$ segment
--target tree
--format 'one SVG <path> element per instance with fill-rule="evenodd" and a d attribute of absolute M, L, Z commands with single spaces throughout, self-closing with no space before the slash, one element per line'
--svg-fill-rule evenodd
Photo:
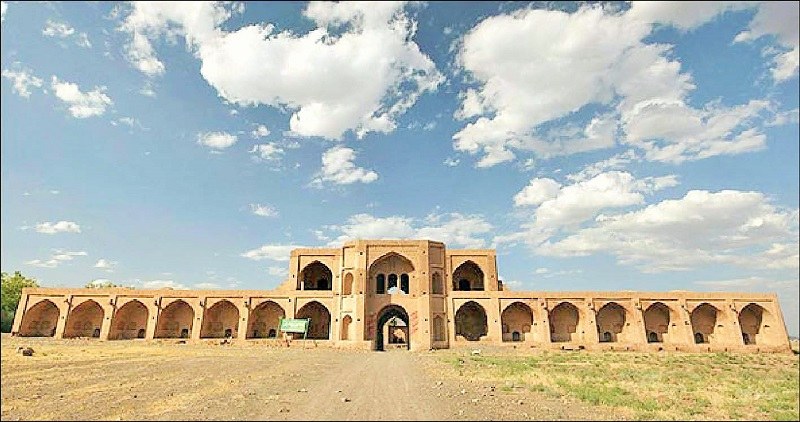
<path fill-rule="evenodd" d="M 12 328 L 15 313 L 21 297 L 21 292 L 24 287 L 40 287 L 35 279 L 31 279 L 24 276 L 17 270 L 12 276 L 5 272 L 2 272 L 2 290 L 0 293 L 0 330 L 3 332 L 10 332 Z"/>

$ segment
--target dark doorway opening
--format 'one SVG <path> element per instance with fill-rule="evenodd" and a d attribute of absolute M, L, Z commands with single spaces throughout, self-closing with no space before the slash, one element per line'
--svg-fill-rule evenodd
<path fill-rule="evenodd" d="M 141 339 L 145 338 L 145 333 L 146 333 L 145 329 L 139 329 L 137 333 L 137 338 Z"/>
<path fill-rule="evenodd" d="M 406 326 L 410 329 L 409 318 L 407 312 L 401 306 L 395 305 L 389 305 L 379 312 L 376 327 L 375 341 L 373 349 L 377 351 L 384 351 L 384 336 L 383 331 L 384 327 L 388 321 L 395 317 L 404 322 Z M 405 343 L 406 348 L 410 350 L 410 331 L 409 333 L 409 337 Z"/>

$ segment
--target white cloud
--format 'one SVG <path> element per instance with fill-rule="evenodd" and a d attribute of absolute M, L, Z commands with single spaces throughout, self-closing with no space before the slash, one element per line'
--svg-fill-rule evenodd
<path fill-rule="evenodd" d="M 341 146 L 336 146 L 323 153 L 322 159 L 322 168 L 312 183 L 319 186 L 326 182 L 331 182 L 335 184 L 370 183 L 378 179 L 378 174 L 373 171 L 358 167 L 352 162 L 356 159 L 356 155 L 353 149 Z"/>
<path fill-rule="evenodd" d="M 794 109 L 776 113 L 773 119 L 766 124 L 768 126 L 778 126 L 788 124 L 792 124 L 797 125 L 800 121 L 800 109 L 796 108 Z"/>
<path fill-rule="evenodd" d="M 203 283 L 198 283 L 194 285 L 194 288 L 197 289 L 207 290 L 218 289 L 221 287 L 215 283 L 205 282 Z"/>
<path fill-rule="evenodd" d="M 251 136 L 254 138 L 258 139 L 259 138 L 268 136 L 270 133 L 269 129 L 266 126 L 262 125 L 258 125 L 258 127 L 251 132 Z"/>
<path fill-rule="evenodd" d="M 652 33 L 654 21 L 671 24 L 689 30 L 728 9 L 753 6 L 734 4 L 723 5 L 701 4 L 684 5 L 635 3 L 630 10 L 623 12 L 601 5 L 581 6 L 574 14 L 554 10 L 526 9 L 485 19 L 465 34 L 459 50 L 457 63 L 467 76 L 467 83 L 476 86 L 465 88 L 460 95 L 461 106 L 454 116 L 459 119 L 473 119 L 453 135 L 453 149 L 481 155 L 476 167 L 488 167 L 515 159 L 515 150 L 533 152 L 543 159 L 612 147 L 620 140 L 645 151 L 644 159 L 677 163 L 724 154 L 737 154 L 762 148 L 766 138 L 755 126 L 764 119 L 759 112 L 768 108 L 769 102 L 755 100 L 743 105 L 723 107 L 713 101 L 697 109 L 687 103 L 688 94 L 696 88 L 689 73 L 681 73 L 681 62 L 669 58 L 671 46 L 643 42 Z M 588 105 L 598 109 L 582 123 L 563 124 L 562 120 L 586 109 Z M 663 124 L 674 120 L 680 125 L 674 128 Z"/>
<path fill-rule="evenodd" d="M 86 33 L 76 33 L 75 29 L 65 22 L 56 22 L 48 19 L 45 28 L 42 32 L 43 35 L 50 37 L 54 37 L 63 39 L 70 38 L 74 38 L 75 43 L 80 46 L 86 48 L 91 48 L 91 43 Z"/>
<path fill-rule="evenodd" d="M 1 2 L 0 3 L 0 22 L 2 22 L 4 21 L 6 12 L 7 12 L 8 6 L 7 2 L 3 1 Z"/>
<path fill-rule="evenodd" d="M 645 151 L 645 158 L 655 161 L 678 163 L 688 160 L 702 159 L 717 155 L 732 154 L 763 149 L 766 143 L 766 136 L 754 129 L 748 129 L 752 120 L 771 105 L 767 101 L 753 100 L 746 104 L 733 107 L 723 107 L 711 104 L 704 110 L 693 109 L 681 102 L 641 102 L 623 116 L 624 128 L 626 134 L 625 143 L 639 147 Z"/>
<path fill-rule="evenodd" d="M 113 269 L 116 267 L 117 263 L 116 261 L 110 261 L 102 258 L 98 260 L 94 266 L 94 268 L 98 268 L 103 269 L 109 272 L 113 272 Z"/>
<path fill-rule="evenodd" d="M 30 71 L 23 69 L 14 70 L 8 69 L 3 69 L 2 76 L 12 81 L 14 91 L 23 98 L 30 98 L 30 89 L 34 87 L 37 88 L 41 88 L 43 84 L 43 80 L 35 76 Z M 16 62 L 14 67 L 20 67 L 20 63 Z"/>
<path fill-rule="evenodd" d="M 256 249 L 247 251 L 241 254 L 242 257 L 257 261 L 261 260 L 282 261 L 288 261 L 290 256 L 291 250 L 301 248 L 304 246 L 294 245 L 284 245 L 276 244 L 274 245 L 264 245 Z"/>
<path fill-rule="evenodd" d="M 72 116 L 76 118 L 86 118 L 101 115 L 105 113 L 107 107 L 113 105 L 113 101 L 105 94 L 106 87 L 97 87 L 93 90 L 85 93 L 81 92 L 77 84 L 66 82 L 60 82 L 57 77 L 52 76 L 52 88 L 57 97 L 69 106 L 69 110 Z"/>
<path fill-rule="evenodd" d="M 283 267 L 274 266 L 270 266 L 269 268 L 268 266 L 268 274 L 272 276 L 284 277 L 288 275 L 288 272 L 287 268 Z"/>
<path fill-rule="evenodd" d="M 359 239 L 404 239 L 413 237 L 415 232 L 412 226 L 412 219 L 407 217 L 393 216 L 381 218 L 366 214 L 357 214 L 348 218 L 345 224 L 325 226 L 325 229 L 340 234 L 328 244 L 333 245 L 341 245 L 344 241 Z"/>
<path fill-rule="evenodd" d="M 460 159 L 457 158 L 447 157 L 443 162 L 446 166 L 453 167 L 457 166 L 460 162 Z"/>
<path fill-rule="evenodd" d="M 482 236 L 487 235 L 493 227 L 481 217 L 474 215 L 464 215 L 456 213 L 441 215 L 430 215 L 422 221 L 416 221 L 412 218 L 401 216 L 377 217 L 367 214 L 357 214 L 349 217 L 345 224 L 325 226 L 330 235 L 317 237 L 331 238 L 329 246 L 338 246 L 347 241 L 358 239 L 427 239 L 444 242 L 450 247 L 482 248 L 486 243 Z"/>
<path fill-rule="evenodd" d="M 740 33 L 735 37 L 734 42 L 741 42 L 750 41 L 768 35 L 774 35 L 778 43 L 784 49 L 774 57 L 775 67 L 771 68 L 772 75 L 776 82 L 781 82 L 796 76 L 800 62 L 800 15 L 800 4 L 796 2 L 761 2 L 758 11 L 750 23 L 747 30 Z"/>
<path fill-rule="evenodd" d="M 49 259 L 43 260 L 38 259 L 27 261 L 24 264 L 44 268 L 55 268 L 64 262 L 73 260 L 76 257 L 89 255 L 84 251 L 67 251 L 59 249 L 54 249 L 53 254 Z"/>
<path fill-rule="evenodd" d="M 667 176 L 655 178 L 651 177 L 637 180 L 629 172 L 611 171 L 599 174 L 589 179 L 579 181 L 571 185 L 563 186 L 554 180 L 545 178 L 535 178 L 521 191 L 514 198 L 515 206 L 537 206 L 534 216 L 535 226 L 542 229 L 550 229 L 579 224 L 592 218 L 603 209 L 620 208 L 644 203 L 644 193 L 649 193 L 678 184 L 674 176 Z"/>
<path fill-rule="evenodd" d="M 47 222 L 40 223 L 36 224 L 35 229 L 37 232 L 46 234 L 67 233 L 80 233 L 81 231 L 80 227 L 77 223 L 70 221 L 63 221 L 63 220 L 55 223 Z"/>
<path fill-rule="evenodd" d="M 147 281 L 142 281 L 141 284 L 143 289 L 169 289 L 184 290 L 188 290 L 188 287 L 182 284 L 178 283 L 173 280 L 149 280 Z"/>
<path fill-rule="evenodd" d="M 530 181 L 529 185 L 524 188 L 514 196 L 514 202 L 515 206 L 537 206 L 548 200 L 556 197 L 561 187 L 560 183 L 548 178 L 535 178 Z"/>
<path fill-rule="evenodd" d="M 220 150 L 230 147 L 237 142 L 237 136 L 224 132 L 202 132 L 197 135 L 198 140 L 197 143 L 213 149 Z"/>
<path fill-rule="evenodd" d="M 482 236 L 486 235 L 494 228 L 480 216 L 474 215 L 464 215 L 457 213 L 452 213 L 448 215 L 446 220 L 441 216 L 437 215 L 429 216 L 426 220 L 427 225 L 417 229 L 413 238 L 422 239 L 427 239 L 444 242 L 447 246 L 470 248 L 483 248 L 486 242 Z"/>
<path fill-rule="evenodd" d="M 278 32 L 272 24 L 248 25 L 232 32 L 224 31 L 221 26 L 232 14 L 222 3 L 194 3 L 189 5 L 164 2 L 136 2 L 119 28 L 131 35 L 127 58 L 147 76 L 161 75 L 166 67 L 156 56 L 151 41 L 163 35 L 170 37 L 182 34 L 188 46 L 201 61 L 201 75 L 226 101 L 242 106 L 266 105 L 289 108 L 292 112 L 289 122 L 290 130 L 298 135 L 340 138 L 350 129 L 360 137 L 369 132 L 391 132 L 396 127 L 396 118 L 412 106 L 423 92 L 435 90 L 443 79 L 433 63 L 412 40 L 417 24 L 404 12 L 405 4 L 384 2 L 378 3 L 310 3 L 302 13 L 318 26 L 302 36 L 289 31 Z"/>
<path fill-rule="evenodd" d="M 798 243 L 798 210 L 781 210 L 768 203 L 767 199 L 762 193 L 727 190 L 716 192 L 693 190 L 680 199 L 663 201 L 638 210 L 616 215 L 599 215 L 593 227 L 585 228 L 566 238 L 541 244 L 536 250 L 543 255 L 570 256 L 609 253 L 615 255 L 621 264 L 636 265 L 646 272 L 689 269 L 704 264 L 715 263 L 757 268 L 797 269 L 800 258 Z"/>
<path fill-rule="evenodd" d="M 45 29 L 42 31 L 43 35 L 51 37 L 67 38 L 75 33 L 75 30 L 69 24 L 65 23 L 55 22 L 48 19 L 46 25 Z"/>
<path fill-rule="evenodd" d="M 260 204 L 249 204 L 250 209 L 253 214 L 258 216 L 267 217 L 274 217 L 278 216 L 277 210 L 273 207 L 267 204 L 264 205 Z"/>
<path fill-rule="evenodd" d="M 254 145 L 249 152 L 254 155 L 254 159 L 257 161 L 260 160 L 264 161 L 273 162 L 280 161 L 284 153 L 284 149 L 274 142 L 270 142 L 270 143 Z"/>
<path fill-rule="evenodd" d="M 700 26 L 726 11 L 743 9 L 752 7 L 758 2 L 736 1 L 694 1 L 685 3 L 673 2 L 632 2 L 628 15 L 633 19 L 645 22 L 660 23 L 674 26 L 682 30 L 690 30 Z"/>

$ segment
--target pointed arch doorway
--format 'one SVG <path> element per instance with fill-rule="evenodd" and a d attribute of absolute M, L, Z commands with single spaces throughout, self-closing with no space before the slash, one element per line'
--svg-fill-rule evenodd
<path fill-rule="evenodd" d="M 381 310 L 378 315 L 374 339 L 373 350 L 380 351 L 384 351 L 384 326 L 389 324 L 389 332 L 388 332 L 390 343 L 395 344 L 405 344 L 405 349 L 410 349 L 410 327 L 408 314 L 404 308 L 398 305 L 388 305 Z"/>

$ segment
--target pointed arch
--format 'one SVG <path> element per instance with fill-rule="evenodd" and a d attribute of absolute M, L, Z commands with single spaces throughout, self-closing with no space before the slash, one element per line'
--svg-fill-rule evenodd
<path fill-rule="evenodd" d="M 186 302 L 182 300 L 177 300 L 164 307 L 159 314 L 154 338 L 190 338 L 194 320 L 194 309 Z"/>
<path fill-rule="evenodd" d="M 719 312 L 717 308 L 705 302 L 695 308 L 691 313 L 690 318 L 696 344 L 705 343 L 714 343 L 714 333 Z"/>
<path fill-rule="evenodd" d="M 353 293 L 354 283 L 354 277 L 352 273 L 351 272 L 347 272 L 344 277 L 343 282 L 342 294 L 345 295 L 350 295 Z"/>
<path fill-rule="evenodd" d="M 549 312 L 550 330 L 551 342 L 570 342 L 580 340 L 577 332 L 580 321 L 580 314 L 576 306 L 569 302 L 561 302 Z"/>
<path fill-rule="evenodd" d="M 673 316 L 673 310 L 662 302 L 655 302 L 648 307 L 644 312 L 643 317 L 645 325 L 645 330 L 648 343 L 668 343 L 673 334 L 672 323 L 673 319 L 678 319 Z"/>
<path fill-rule="evenodd" d="M 773 332 L 774 318 L 770 312 L 760 305 L 754 303 L 750 303 L 739 312 L 738 318 L 744 344 L 747 345 L 777 345 L 781 342 L 774 338 Z"/>
<path fill-rule="evenodd" d="M 223 338 L 227 337 L 236 338 L 238 333 L 239 310 L 233 303 L 227 300 L 221 300 L 205 310 L 200 335 L 201 338 Z"/>
<path fill-rule="evenodd" d="M 463 291 L 461 290 L 481 291 L 485 290 L 484 283 L 484 273 L 478 264 L 477 264 L 471 260 L 468 260 L 457 267 L 457 268 L 453 273 L 453 290 Z"/>
<path fill-rule="evenodd" d="M 276 337 L 278 332 L 281 318 L 285 318 L 285 312 L 283 308 L 273 301 L 269 300 L 261 303 L 253 309 L 250 313 L 248 330 L 246 334 L 246 338 L 263 338 Z"/>
<path fill-rule="evenodd" d="M 460 306 L 455 316 L 456 334 L 462 336 L 469 341 L 479 341 L 481 337 L 486 336 L 488 332 L 488 322 L 485 310 L 481 305 L 474 301 L 470 301 Z"/>
<path fill-rule="evenodd" d="M 70 311 L 67 318 L 64 336 L 65 338 L 84 337 L 100 337 L 100 332 L 105 314 L 104 308 L 92 299 L 83 302 Z"/>
<path fill-rule="evenodd" d="M 355 338 L 350 331 L 352 330 L 352 318 L 350 315 L 346 315 L 342 320 L 342 325 L 340 339 L 343 340 L 349 340 Z"/>
<path fill-rule="evenodd" d="M 332 286 L 333 274 L 330 268 L 326 265 L 319 261 L 313 261 L 313 262 L 305 266 L 298 276 L 298 290 L 332 290 Z"/>
<path fill-rule="evenodd" d="M 331 314 L 325 305 L 317 301 L 312 301 L 301 307 L 297 312 L 296 318 L 301 319 L 310 319 L 310 324 L 308 329 L 307 338 L 310 339 L 330 339 L 330 334 Z"/>
<path fill-rule="evenodd" d="M 526 304 L 522 302 L 516 301 L 506 307 L 501 314 L 502 334 L 503 341 L 524 341 L 526 337 L 530 335 L 533 322 L 533 313 L 530 307 Z"/>
<path fill-rule="evenodd" d="M 377 294 L 386 294 L 391 287 L 401 287 L 399 283 L 402 279 L 397 275 L 408 274 L 412 274 L 414 270 L 413 262 L 406 257 L 396 252 L 390 252 L 383 255 L 377 259 L 369 266 L 368 273 L 369 286 L 368 290 L 375 292 Z"/>
<path fill-rule="evenodd" d="M 126 303 L 116 311 L 111 323 L 111 328 L 109 336 L 110 340 L 140 338 L 140 333 L 146 332 L 149 312 L 146 306 L 138 300 L 133 300 Z"/>
<path fill-rule="evenodd" d="M 55 331 L 60 314 L 58 307 L 51 301 L 44 298 L 24 312 L 18 335 L 22 337 L 54 337 Z"/>
<path fill-rule="evenodd" d="M 627 311 L 623 306 L 615 302 L 609 302 L 601 307 L 596 316 L 596 323 L 599 336 L 600 342 L 618 342 L 620 337 L 624 337 L 624 332 L 626 327 Z"/>

